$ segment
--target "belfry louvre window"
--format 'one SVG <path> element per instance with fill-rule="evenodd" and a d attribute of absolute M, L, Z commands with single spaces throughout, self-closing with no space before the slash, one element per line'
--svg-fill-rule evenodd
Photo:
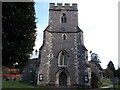
<path fill-rule="evenodd" d="M 58 56 L 58 66 L 61 67 L 66 67 L 67 65 L 68 55 L 66 51 L 61 51 Z"/>
<path fill-rule="evenodd" d="M 62 34 L 62 39 L 65 40 L 67 39 L 67 35 L 66 34 Z"/>
<path fill-rule="evenodd" d="M 66 14 L 64 12 L 61 18 L 61 23 L 67 23 L 67 21 Z"/>

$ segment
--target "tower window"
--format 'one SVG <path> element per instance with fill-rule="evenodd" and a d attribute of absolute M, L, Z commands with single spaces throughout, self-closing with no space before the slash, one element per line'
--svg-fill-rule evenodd
<path fill-rule="evenodd" d="M 58 66 L 61 67 L 66 67 L 67 65 L 68 54 L 64 51 L 61 51 L 58 56 Z"/>
<path fill-rule="evenodd" d="M 62 34 L 62 39 L 65 40 L 67 39 L 67 35 L 66 34 Z"/>
<path fill-rule="evenodd" d="M 61 23 L 67 23 L 67 21 L 66 14 L 64 12 L 61 18 Z"/>

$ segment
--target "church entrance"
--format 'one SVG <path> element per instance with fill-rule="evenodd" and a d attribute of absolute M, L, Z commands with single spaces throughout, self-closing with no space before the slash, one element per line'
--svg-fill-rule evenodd
<path fill-rule="evenodd" d="M 61 72 L 59 76 L 59 85 L 62 86 L 67 86 L 67 75 L 63 72 Z"/>
<path fill-rule="evenodd" d="M 61 69 L 57 71 L 56 76 L 56 86 L 60 86 L 65 87 L 63 86 L 68 87 L 70 86 L 70 77 L 69 72 L 65 69 Z"/>

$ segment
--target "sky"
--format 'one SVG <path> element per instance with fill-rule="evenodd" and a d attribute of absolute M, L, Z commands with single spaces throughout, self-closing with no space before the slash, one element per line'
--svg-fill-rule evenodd
<path fill-rule="evenodd" d="M 88 54 L 89 58 L 88 58 L 90 61 L 90 53 L 89 55 L 90 50 L 94 53 L 98 54 L 99 58 L 101 62 L 101 67 L 102 65 L 103 69 L 107 68 L 107 64 L 111 61 L 113 62 L 116 69 L 117 69 L 118 65 L 118 1 L 120 0 L 35 0 L 36 3 L 35 6 L 36 15 L 37 19 L 36 18 L 37 24 L 37 38 L 35 44 L 37 45 L 33 48 L 36 50 L 36 49 L 39 50 L 39 49 L 43 43 L 43 32 L 48 25 L 49 13 L 49 3 L 68 3 L 72 4 L 73 3 L 77 3 L 78 5 L 78 20 L 79 26 L 82 30 L 84 35 L 84 44 L 88 50 Z M 34 58 L 38 57 L 37 55 L 33 54 L 32 58 Z"/>

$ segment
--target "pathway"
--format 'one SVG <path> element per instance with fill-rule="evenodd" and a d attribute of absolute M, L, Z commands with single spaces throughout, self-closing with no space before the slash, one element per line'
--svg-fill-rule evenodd
<path fill-rule="evenodd" d="M 100 87 L 103 88 L 113 88 L 113 85 L 107 85 L 109 86 Z"/>
<path fill-rule="evenodd" d="M 108 86 L 101 87 L 102 89 L 105 88 L 113 88 L 113 85 L 112 84 L 104 83 L 103 84 Z"/>

